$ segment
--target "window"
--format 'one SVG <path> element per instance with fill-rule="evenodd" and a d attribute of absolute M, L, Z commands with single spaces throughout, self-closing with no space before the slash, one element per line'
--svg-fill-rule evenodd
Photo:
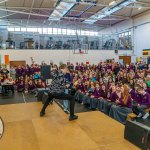
<path fill-rule="evenodd" d="M 62 34 L 61 29 L 62 28 L 59 29 L 58 27 L 58 31 L 57 29 L 58 34 Z"/>
<path fill-rule="evenodd" d="M 85 31 L 85 35 L 89 35 L 89 31 Z"/>
<path fill-rule="evenodd" d="M 37 28 L 32 28 L 32 32 L 37 32 L 38 31 Z"/>
<path fill-rule="evenodd" d="M 66 32 L 68 31 L 66 29 L 62 29 L 62 34 L 64 35 L 68 34 Z"/>
<path fill-rule="evenodd" d="M 81 30 L 76 30 L 77 35 L 81 35 Z"/>
<path fill-rule="evenodd" d="M 14 30 L 14 28 L 8 28 L 8 32 L 9 31 L 13 32 Z"/>
<path fill-rule="evenodd" d="M 40 33 L 38 34 L 42 34 L 42 28 L 37 28 L 37 31 Z"/>
<path fill-rule="evenodd" d="M 53 34 L 57 34 L 57 28 L 53 28 Z"/>
<path fill-rule="evenodd" d="M 83 32 L 86 32 L 81 30 L 81 35 L 85 35 L 85 33 Z"/>
<path fill-rule="evenodd" d="M 21 32 L 26 32 L 26 28 L 21 28 Z"/>
<path fill-rule="evenodd" d="M 48 34 L 53 34 L 53 29 L 52 28 L 48 28 Z"/>
<path fill-rule="evenodd" d="M 15 31 L 20 32 L 20 28 L 15 28 Z"/>
<path fill-rule="evenodd" d="M 43 34 L 47 34 L 48 33 L 47 28 L 43 28 Z"/>
<path fill-rule="evenodd" d="M 18 28 L 20 27 L 12 28 L 11 27 L 7 29 L 9 30 L 7 31 L 11 32 L 15 31 L 20 32 L 33 32 L 31 33 L 36 32 L 38 32 L 40 34 L 47 34 L 62 35 L 60 34 L 65 35 L 70 35 L 68 36 L 72 35 L 76 35 L 76 34 L 80 36 L 80 35 L 83 36 L 97 36 L 98 34 L 98 32 L 96 32 L 85 30 L 87 31 L 82 30 L 78 29 L 80 30 L 67 29 L 55 28 L 24 28 L 26 27 Z M 131 33 L 132 32 L 129 32 L 125 33 L 120 33 L 119 36 L 123 36 L 127 34 L 130 35 Z"/>
<path fill-rule="evenodd" d="M 72 30 L 68 29 L 67 30 L 67 35 L 72 35 Z"/>
<path fill-rule="evenodd" d="M 95 33 L 90 31 L 89 34 L 90 32 L 90 36 L 94 36 L 95 34 Z"/>

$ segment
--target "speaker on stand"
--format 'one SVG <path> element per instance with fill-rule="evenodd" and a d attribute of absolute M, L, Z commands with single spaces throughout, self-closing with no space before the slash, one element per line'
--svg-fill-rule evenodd
<path fill-rule="evenodd" d="M 51 79 L 51 66 L 49 65 L 43 65 L 45 66 L 41 66 L 41 79 L 45 82 L 46 86 L 48 83 L 48 79 Z"/>

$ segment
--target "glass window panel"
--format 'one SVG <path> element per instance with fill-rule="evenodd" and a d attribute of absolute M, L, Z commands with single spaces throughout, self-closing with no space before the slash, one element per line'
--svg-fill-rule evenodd
<path fill-rule="evenodd" d="M 127 33 L 126 31 L 125 36 L 128 36 L 128 32 Z"/>
<path fill-rule="evenodd" d="M 14 28 L 8 28 L 8 31 L 15 31 Z"/>
<path fill-rule="evenodd" d="M 39 35 L 40 34 L 42 34 L 42 28 L 38 28 Z"/>
<path fill-rule="evenodd" d="M 72 30 L 68 29 L 67 30 L 67 35 L 72 35 Z"/>
<path fill-rule="evenodd" d="M 98 32 L 93 33 L 96 35 L 94 36 L 98 36 Z"/>
<path fill-rule="evenodd" d="M 32 28 L 27 28 L 27 32 L 32 32 Z"/>
<path fill-rule="evenodd" d="M 72 30 L 72 35 L 76 35 L 76 34 L 75 30 Z"/>
<path fill-rule="evenodd" d="M 68 34 L 66 32 L 68 31 L 66 29 L 62 29 L 62 34 L 64 35 Z"/>
<path fill-rule="evenodd" d="M 78 30 L 75 32 L 79 35 L 81 35 L 81 31 L 79 30 Z"/>
<path fill-rule="evenodd" d="M 52 28 L 48 28 L 48 34 L 53 34 L 53 29 Z"/>
<path fill-rule="evenodd" d="M 26 32 L 26 28 L 21 28 L 21 32 Z"/>
<path fill-rule="evenodd" d="M 81 31 L 81 35 L 84 35 L 84 31 Z"/>
<path fill-rule="evenodd" d="M 131 35 L 131 31 L 130 30 L 129 35 Z"/>
<path fill-rule="evenodd" d="M 91 31 L 89 32 L 91 36 L 94 36 L 94 32 Z"/>
<path fill-rule="evenodd" d="M 20 28 L 15 28 L 15 31 L 20 32 Z"/>
<path fill-rule="evenodd" d="M 43 28 L 43 34 L 47 34 L 48 33 L 47 28 Z"/>
<path fill-rule="evenodd" d="M 57 34 L 62 34 L 61 29 L 58 28 L 57 32 L 59 33 Z"/>
<path fill-rule="evenodd" d="M 32 32 L 37 32 L 37 28 L 32 28 Z"/>
<path fill-rule="evenodd" d="M 58 34 L 57 29 L 58 28 L 53 28 L 53 34 Z"/>

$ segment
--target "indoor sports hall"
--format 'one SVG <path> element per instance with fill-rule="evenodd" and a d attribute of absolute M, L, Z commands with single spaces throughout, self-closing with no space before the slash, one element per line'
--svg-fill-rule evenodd
<path fill-rule="evenodd" d="M 0 150 L 141 150 L 150 150 L 150 0 L 0 0 Z"/>

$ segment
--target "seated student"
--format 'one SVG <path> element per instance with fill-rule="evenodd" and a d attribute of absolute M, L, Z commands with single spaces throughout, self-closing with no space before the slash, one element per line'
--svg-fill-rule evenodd
<path fill-rule="evenodd" d="M 46 86 L 44 82 L 40 79 L 36 82 L 35 86 L 36 84 L 36 88 L 45 88 Z"/>
<path fill-rule="evenodd" d="M 146 83 L 143 83 L 142 86 L 146 92 L 150 94 L 150 88 L 148 88 Z"/>
<path fill-rule="evenodd" d="M 91 97 L 90 106 L 91 109 L 96 109 L 98 105 L 98 97 L 99 99 L 101 95 L 101 91 L 98 81 L 95 86 L 95 89 Z"/>
<path fill-rule="evenodd" d="M 77 91 L 75 95 L 75 99 L 80 103 L 82 103 L 82 99 L 84 95 L 85 90 L 84 85 L 81 81 L 80 77 L 74 84 L 74 86 Z"/>
<path fill-rule="evenodd" d="M 94 98 L 98 98 L 96 99 L 100 98 L 101 94 L 101 91 L 99 83 L 96 83 L 95 89 L 93 94 Z"/>
<path fill-rule="evenodd" d="M 38 72 L 35 72 L 33 76 L 33 79 L 36 80 L 40 78 L 40 76 Z"/>
<path fill-rule="evenodd" d="M 31 79 L 28 83 L 28 92 L 30 93 L 34 93 L 35 94 L 36 87 L 33 81 Z"/>
<path fill-rule="evenodd" d="M 150 87 L 150 75 L 147 75 L 145 81 L 148 87 L 149 89 Z"/>
<path fill-rule="evenodd" d="M 118 95 L 116 93 L 116 86 L 114 85 L 111 86 L 111 90 L 110 95 L 109 93 L 107 97 L 111 102 L 115 102 L 118 98 Z"/>
<path fill-rule="evenodd" d="M 137 115 L 138 118 L 141 117 L 144 119 L 146 119 L 149 115 L 149 113 L 146 113 L 145 110 L 146 109 L 150 108 L 150 95 L 145 91 L 143 87 L 138 87 L 138 89 L 137 90 L 141 97 L 139 98 L 141 98 L 139 102 L 138 101 L 137 105 L 133 106 L 133 112 L 138 112 L 138 117 Z"/>
<path fill-rule="evenodd" d="M 21 83 L 17 83 L 17 92 L 23 92 L 25 88 L 25 85 L 23 81 L 19 82 Z"/>
<path fill-rule="evenodd" d="M 104 111 L 103 109 L 104 113 L 106 113 L 108 115 L 111 107 L 113 104 L 114 103 L 115 103 L 118 98 L 118 95 L 116 93 L 116 88 L 114 84 L 112 87 L 111 85 L 111 93 L 110 90 L 107 94 L 107 99 L 108 97 L 107 101 L 104 102 L 104 107 L 103 105 L 104 109 Z"/>
<path fill-rule="evenodd" d="M 107 90 L 105 85 L 103 84 L 101 87 L 101 94 L 99 98 L 100 99 L 107 99 Z"/>
<path fill-rule="evenodd" d="M 90 82 L 88 81 L 86 81 L 82 84 L 84 85 L 84 90 L 86 94 L 88 91 Z"/>
<path fill-rule="evenodd" d="M 82 98 L 82 104 L 90 104 L 90 99 L 95 97 L 93 95 L 95 88 L 95 84 L 92 83 L 94 82 L 91 82 L 87 92 L 85 92 L 83 97 Z"/>
<path fill-rule="evenodd" d="M 128 86 L 129 92 L 130 95 L 133 100 L 134 100 L 135 96 L 135 91 L 136 90 L 132 89 L 132 85 L 128 84 L 125 85 Z"/>
<path fill-rule="evenodd" d="M 84 86 L 80 78 L 79 77 L 78 82 L 77 88 L 80 93 L 84 93 L 85 91 L 84 90 Z"/>

